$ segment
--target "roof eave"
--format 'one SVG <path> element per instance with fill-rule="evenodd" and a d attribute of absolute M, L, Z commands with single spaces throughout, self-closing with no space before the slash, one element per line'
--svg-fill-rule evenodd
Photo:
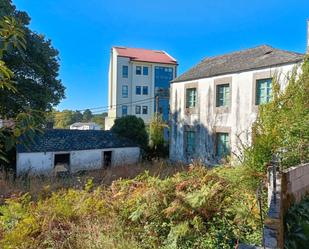
<path fill-rule="evenodd" d="M 230 74 L 237 73 L 246 72 L 259 69 L 264 69 L 266 68 L 279 66 L 293 64 L 298 63 L 303 61 L 303 58 L 301 59 L 289 62 L 276 64 L 271 65 L 267 66 L 257 67 L 251 68 L 244 70 L 233 71 L 229 72 L 214 74 L 210 76 L 194 77 L 186 79 L 179 80 L 175 79 L 170 82 L 171 84 L 176 83 L 180 83 L 188 81 L 203 79 L 210 78 L 218 76 Z M 180 75 L 179 77 L 181 77 Z"/>

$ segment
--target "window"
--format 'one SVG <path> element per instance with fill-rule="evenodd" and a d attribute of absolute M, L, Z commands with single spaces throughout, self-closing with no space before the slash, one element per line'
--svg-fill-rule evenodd
<path fill-rule="evenodd" d="M 145 66 L 143 68 L 143 75 L 148 75 L 148 68 L 149 67 Z"/>
<path fill-rule="evenodd" d="M 148 114 L 148 106 L 143 106 L 142 109 L 142 114 Z"/>
<path fill-rule="evenodd" d="M 143 95 L 148 95 L 148 86 L 143 86 Z"/>
<path fill-rule="evenodd" d="M 141 114 L 141 106 L 139 106 L 137 105 L 135 109 L 135 113 L 137 114 Z"/>
<path fill-rule="evenodd" d="M 186 108 L 194 108 L 196 105 L 196 88 L 188 88 L 190 89 L 186 89 Z"/>
<path fill-rule="evenodd" d="M 229 137 L 229 133 L 217 133 L 216 136 L 216 154 L 219 160 L 225 157 L 230 154 Z"/>
<path fill-rule="evenodd" d="M 123 85 L 122 88 L 122 97 L 124 98 L 128 98 L 128 86 L 127 85 Z"/>
<path fill-rule="evenodd" d="M 122 108 L 122 116 L 126 116 L 128 113 L 128 107 L 125 105 L 123 105 Z"/>
<path fill-rule="evenodd" d="M 270 78 L 266 79 L 256 80 L 256 105 L 265 104 L 270 102 L 272 98 L 272 79 Z"/>
<path fill-rule="evenodd" d="M 193 155 L 195 151 L 195 132 L 193 131 L 187 131 L 185 132 L 185 136 L 186 142 L 185 140 L 186 148 L 186 154 L 189 155 Z"/>
<path fill-rule="evenodd" d="M 140 66 L 136 66 L 136 75 L 141 75 L 142 67 Z"/>
<path fill-rule="evenodd" d="M 141 86 L 136 86 L 136 95 L 141 95 Z"/>
<path fill-rule="evenodd" d="M 128 78 L 128 66 L 123 65 L 122 68 L 122 77 L 124 78 Z"/>
<path fill-rule="evenodd" d="M 230 88 L 229 84 L 223 84 L 221 85 L 217 85 L 216 88 L 216 106 L 219 107 L 229 106 L 230 104 Z"/>

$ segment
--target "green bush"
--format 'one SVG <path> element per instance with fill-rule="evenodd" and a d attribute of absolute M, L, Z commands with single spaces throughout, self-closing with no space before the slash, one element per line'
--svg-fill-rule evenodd
<path fill-rule="evenodd" d="M 284 75 L 290 79 L 287 86 L 283 91 L 275 79 L 273 83 L 273 99 L 270 103 L 260 106 L 257 120 L 253 126 L 253 145 L 245 150 L 244 164 L 260 172 L 266 172 L 266 166 L 271 160 L 273 155 L 282 151 L 282 166 L 285 168 L 309 161 L 309 97 L 309 57 L 306 57 L 302 66 L 302 74 L 297 73 L 299 68 L 295 68 L 291 75 Z M 283 74 L 276 77 L 283 77 Z"/>
<path fill-rule="evenodd" d="M 294 204 L 288 211 L 285 218 L 285 248 L 290 249 L 307 248 L 309 244 L 309 197 L 305 197 L 299 204 Z"/>
<path fill-rule="evenodd" d="M 248 181 L 248 172 L 243 168 L 222 167 L 214 170 L 208 170 L 203 167 L 193 167 L 188 170 L 163 179 L 156 177 L 149 176 L 147 172 L 131 180 L 117 180 L 109 187 L 92 189 L 92 183 L 88 182 L 84 190 L 71 189 L 58 191 L 34 201 L 27 195 L 7 200 L 6 204 L 0 207 L 0 247 L 5 249 L 14 248 L 77 248 L 129 248 L 179 248 L 234 248 L 236 239 L 244 243 L 259 244 L 261 240 L 261 225 L 259 221 L 259 212 L 255 198 L 255 190 Z"/>

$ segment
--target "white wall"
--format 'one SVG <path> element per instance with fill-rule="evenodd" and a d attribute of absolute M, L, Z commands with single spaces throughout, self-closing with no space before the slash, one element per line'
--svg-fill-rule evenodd
<path fill-rule="evenodd" d="M 122 105 L 128 105 L 128 115 L 134 115 L 143 119 L 146 124 L 150 123 L 151 120 L 154 114 L 154 107 L 155 99 L 149 100 L 150 98 L 154 98 L 155 94 L 154 89 L 154 82 L 155 66 L 172 67 L 175 73 L 177 67 L 176 65 L 168 64 L 163 64 L 144 62 L 139 62 L 131 61 L 129 58 L 125 57 L 118 56 L 117 52 L 114 47 L 112 50 L 110 66 L 109 79 L 109 99 L 112 99 L 111 103 L 112 107 L 108 110 L 108 117 L 105 118 L 105 130 L 110 130 L 114 123 L 114 120 L 122 116 Z M 146 76 L 142 74 L 140 75 L 136 75 L 136 66 L 148 66 L 148 75 Z M 148 95 L 136 95 L 136 86 L 148 86 Z M 148 114 L 140 114 L 136 115 L 135 110 L 136 105 L 144 106 L 148 106 Z M 128 98 L 122 98 L 122 85 L 128 85 Z M 128 78 L 122 78 L 122 66 L 124 65 L 128 66 Z M 139 101 L 138 104 L 134 102 Z"/>
<path fill-rule="evenodd" d="M 240 155 L 240 140 L 244 143 L 250 143 L 251 131 L 252 124 L 256 118 L 258 109 L 254 102 L 255 96 L 254 92 L 255 84 L 255 78 L 257 74 L 268 75 L 271 77 L 275 75 L 279 76 L 280 84 L 284 87 L 287 82 L 287 77 L 295 65 L 287 65 L 283 66 L 244 72 L 201 79 L 183 82 L 176 82 L 171 85 L 171 97 L 170 101 L 172 118 L 171 123 L 172 129 L 170 151 L 170 159 L 175 160 L 187 161 L 187 157 L 184 152 L 184 126 L 187 125 L 197 128 L 196 151 L 195 158 L 201 159 L 207 163 L 211 163 L 215 162 L 214 153 L 214 136 L 216 127 L 218 127 L 230 129 L 230 140 L 232 153 Z M 232 76 L 231 89 L 231 100 L 230 111 L 227 113 L 218 113 L 215 108 L 215 80 L 219 79 Z M 185 88 L 190 84 L 196 84 L 197 88 L 197 107 L 196 113 L 192 114 L 185 113 Z"/>
<path fill-rule="evenodd" d="M 100 150 L 87 150 L 77 151 L 49 152 L 21 153 L 17 153 L 17 159 L 16 166 L 18 175 L 24 172 L 36 173 L 45 174 L 49 174 L 53 172 L 54 164 L 54 160 L 55 154 L 70 153 L 70 168 L 72 173 L 82 170 L 98 169 L 102 168 L 103 164 L 103 151 L 112 151 L 112 166 L 117 166 L 121 165 L 134 164 L 138 162 L 140 154 L 140 149 L 137 147 L 128 147 L 124 148 L 115 148 Z"/>

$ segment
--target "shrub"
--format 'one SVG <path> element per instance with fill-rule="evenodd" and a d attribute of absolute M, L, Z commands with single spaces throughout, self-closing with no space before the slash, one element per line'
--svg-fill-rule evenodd
<path fill-rule="evenodd" d="M 184 171 L 163 179 L 157 176 L 150 176 L 148 172 L 129 180 L 117 180 L 109 187 L 98 187 L 93 189 L 92 181 L 87 181 L 85 189 L 76 189 L 60 190 L 48 195 L 41 196 L 38 201 L 34 201 L 27 195 L 10 199 L 0 209 L 0 248 L 77 248 L 126 248 L 156 248 L 233 248 L 236 240 L 252 244 L 258 244 L 261 240 L 259 217 L 259 212 L 255 198 L 255 190 L 244 186 L 250 186 L 246 177 L 247 172 L 230 167 L 222 167 L 211 171 L 203 167 L 191 167 L 189 171 Z"/>
<path fill-rule="evenodd" d="M 245 154 L 244 163 L 248 166 L 260 172 L 265 172 L 267 164 L 271 161 L 273 155 L 283 150 L 282 165 L 284 168 L 305 162 L 309 160 L 309 100 L 308 96 L 309 92 L 309 57 L 306 57 L 303 64 L 301 74 L 296 67 L 292 74 L 288 76 L 290 79 L 286 88 L 282 91 L 276 80 L 273 83 L 273 101 L 267 104 L 260 106 L 257 120 L 253 126 L 253 142 L 251 147 L 246 149 Z"/>

